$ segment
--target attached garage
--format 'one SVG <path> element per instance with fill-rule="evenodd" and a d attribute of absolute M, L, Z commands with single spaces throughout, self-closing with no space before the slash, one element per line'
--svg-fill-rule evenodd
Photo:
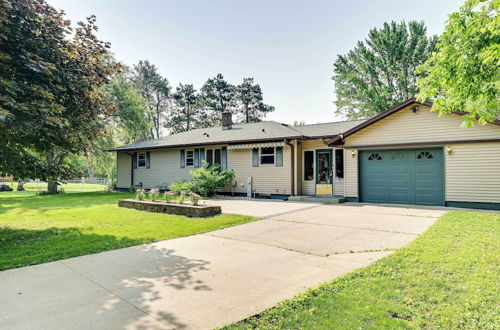
<path fill-rule="evenodd" d="M 463 127 L 460 112 L 443 116 L 431 110 L 432 104 L 409 100 L 364 122 L 327 142 L 330 147 L 343 147 L 345 151 L 344 177 L 345 197 L 348 201 L 357 202 L 433 205 L 474 208 L 483 208 L 500 210 L 500 119 L 483 125 L 476 121 L 473 127 Z"/>
<path fill-rule="evenodd" d="M 359 161 L 360 175 L 360 201 L 374 203 L 389 203 L 431 205 L 444 205 L 444 173 L 443 152 L 442 148 L 426 148 L 422 149 L 410 149 L 370 150 L 360 151 Z"/>

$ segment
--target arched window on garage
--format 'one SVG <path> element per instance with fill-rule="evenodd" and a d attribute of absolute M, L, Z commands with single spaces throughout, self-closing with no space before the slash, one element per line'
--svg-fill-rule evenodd
<path fill-rule="evenodd" d="M 424 152 L 420 152 L 417 156 L 418 161 L 419 160 L 424 159 L 433 159 L 433 157 L 432 153 L 431 153 L 427 151 L 422 151 Z"/>
<path fill-rule="evenodd" d="M 376 153 L 372 153 L 368 158 L 368 160 L 382 160 L 382 156 L 380 154 Z"/>

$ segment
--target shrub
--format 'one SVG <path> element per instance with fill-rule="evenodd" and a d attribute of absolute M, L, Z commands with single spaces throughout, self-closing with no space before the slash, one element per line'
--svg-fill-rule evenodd
<path fill-rule="evenodd" d="M 134 193 L 138 192 L 136 191 L 141 188 L 139 185 L 132 185 L 131 187 L 130 185 L 129 192 L 136 194 Z"/>
<path fill-rule="evenodd" d="M 154 201 L 156 201 L 158 199 L 159 193 L 159 189 L 153 188 L 149 190 L 149 192 L 151 200 Z"/>
<path fill-rule="evenodd" d="M 140 188 L 135 190 L 136 192 L 134 198 L 138 200 L 144 200 L 145 198 L 145 196 L 144 189 L 140 189 Z"/>
<path fill-rule="evenodd" d="M 185 195 L 189 194 L 192 190 L 193 186 L 193 182 L 189 180 L 183 179 L 178 179 L 172 183 L 169 188 L 175 194 L 180 196 L 181 193 L 184 193 Z"/>
<path fill-rule="evenodd" d="M 194 192 L 191 192 L 190 195 L 191 201 L 193 205 L 197 206 L 199 201 L 200 200 L 202 196 L 201 196 L 198 194 Z"/>
<path fill-rule="evenodd" d="M 180 192 L 179 197 L 179 204 L 183 204 L 185 200 L 186 194 L 185 192 Z"/>
<path fill-rule="evenodd" d="M 167 203 L 170 203 L 173 199 L 173 198 L 175 195 L 175 193 L 171 191 L 168 191 L 164 193 L 165 199 Z"/>
<path fill-rule="evenodd" d="M 205 166 L 191 171 L 190 170 L 190 174 L 193 178 L 192 185 L 192 191 L 197 193 L 205 197 L 208 197 L 214 195 L 218 189 L 225 187 L 234 177 L 235 175 L 234 171 L 226 170 L 221 171 L 219 165 L 215 164 L 207 168 L 208 163 L 204 162 Z"/>

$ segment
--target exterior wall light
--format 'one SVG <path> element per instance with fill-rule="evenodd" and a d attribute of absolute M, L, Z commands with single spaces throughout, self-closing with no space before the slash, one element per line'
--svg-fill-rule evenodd
<path fill-rule="evenodd" d="M 451 147 L 452 146 L 447 146 L 447 152 L 448 154 L 452 154 L 453 150 Z"/>
<path fill-rule="evenodd" d="M 351 152 L 352 157 L 355 157 L 356 156 L 356 152 L 357 151 L 353 150 Z"/>

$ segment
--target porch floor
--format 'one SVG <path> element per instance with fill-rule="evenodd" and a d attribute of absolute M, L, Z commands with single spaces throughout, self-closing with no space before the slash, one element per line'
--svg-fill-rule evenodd
<path fill-rule="evenodd" d="M 346 200 L 344 196 L 337 195 L 329 196 L 323 196 L 319 195 L 321 196 L 292 196 L 288 197 L 288 201 L 303 202 L 321 203 L 328 204 L 335 204 L 344 203 Z"/>

